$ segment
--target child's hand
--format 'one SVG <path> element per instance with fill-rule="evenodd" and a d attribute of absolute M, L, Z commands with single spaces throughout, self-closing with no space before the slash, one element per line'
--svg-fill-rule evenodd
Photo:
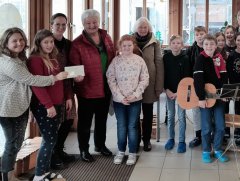
<path fill-rule="evenodd" d="M 173 92 L 168 89 L 166 89 L 166 93 L 168 97 L 168 98 L 172 99 L 172 100 L 176 98 L 176 96 Z"/>
<path fill-rule="evenodd" d="M 206 108 L 207 104 L 206 100 L 202 100 L 200 101 L 199 102 L 199 107 L 204 108 Z"/>
<path fill-rule="evenodd" d="M 56 81 L 58 81 L 66 79 L 68 75 L 68 72 L 62 72 L 58 73 L 55 77 L 54 75 Z"/>
<path fill-rule="evenodd" d="M 134 102 L 137 98 L 133 95 L 131 95 L 126 98 L 128 102 Z"/>
<path fill-rule="evenodd" d="M 127 99 L 125 98 L 120 102 L 125 105 L 130 105 Z"/>
<path fill-rule="evenodd" d="M 47 117 L 48 117 L 52 118 L 56 116 L 56 111 L 54 106 L 53 106 L 47 109 Z"/>
<path fill-rule="evenodd" d="M 172 95 L 173 99 L 175 99 L 177 98 L 177 93 L 173 93 L 173 97 Z"/>

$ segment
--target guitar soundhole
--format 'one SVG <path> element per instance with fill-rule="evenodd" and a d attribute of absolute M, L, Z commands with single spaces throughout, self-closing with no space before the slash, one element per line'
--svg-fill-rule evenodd
<path fill-rule="evenodd" d="M 191 91 L 191 87 L 192 86 L 188 85 L 187 96 L 187 102 L 190 102 L 190 97 Z"/>

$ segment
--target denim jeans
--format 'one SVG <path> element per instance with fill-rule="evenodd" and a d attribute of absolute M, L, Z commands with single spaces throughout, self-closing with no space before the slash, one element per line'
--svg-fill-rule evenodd
<path fill-rule="evenodd" d="M 118 147 L 119 151 L 124 152 L 126 151 L 127 139 L 128 139 L 129 154 L 130 153 L 136 153 L 137 146 L 138 142 L 138 125 L 139 117 L 141 109 L 141 101 L 136 101 L 138 102 L 134 102 L 129 105 L 123 105 L 122 103 L 114 102 L 113 103 L 115 113 L 117 121 L 117 129 Z"/>
<path fill-rule="evenodd" d="M 6 173 L 14 169 L 14 166 L 17 154 L 19 151 L 22 145 L 24 139 L 25 133 L 26 128 L 28 120 L 29 110 L 26 110 L 21 116 L 17 117 L 0 117 L 0 123 L 2 127 L 5 137 L 6 140 L 3 154 L 1 159 L 1 163 L 2 169 L 1 167 L 1 172 Z"/>
<path fill-rule="evenodd" d="M 61 105 L 57 106 L 56 105 L 54 106 L 56 110 L 57 114 L 55 117 L 51 118 L 47 117 L 47 111 L 46 109 L 43 105 L 39 104 L 37 105 L 31 105 L 31 109 L 35 118 L 37 122 L 41 133 L 42 139 L 42 141 L 38 154 L 36 166 L 35 173 L 36 176 L 40 176 L 50 171 L 50 163 L 53 149 L 57 141 L 58 131 L 59 126 L 62 119 L 62 109 Z"/>
<path fill-rule="evenodd" d="M 175 139 L 175 104 L 176 100 L 175 99 L 173 100 L 167 97 L 167 101 L 168 119 L 168 129 L 169 139 Z M 177 103 L 178 108 L 178 112 L 179 130 L 179 142 L 185 142 L 185 138 L 186 122 L 186 114 L 184 109 L 182 109 Z"/>
<path fill-rule="evenodd" d="M 210 152 L 211 150 L 211 135 L 212 131 L 214 133 L 213 148 L 216 152 L 217 151 L 221 150 L 222 142 L 225 131 L 224 132 L 225 127 L 224 110 L 224 103 L 221 101 L 217 101 L 213 107 L 211 108 L 200 108 L 201 114 L 202 135 L 202 147 L 204 152 Z M 214 128 L 213 125 L 212 120 L 213 122 L 214 120 Z"/>

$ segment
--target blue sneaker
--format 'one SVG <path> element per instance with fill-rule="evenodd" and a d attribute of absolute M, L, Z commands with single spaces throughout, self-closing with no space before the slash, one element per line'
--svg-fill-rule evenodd
<path fill-rule="evenodd" d="M 212 161 L 211 156 L 211 152 L 202 152 L 202 162 L 205 163 L 211 163 Z"/>
<path fill-rule="evenodd" d="M 175 144 L 175 143 L 174 139 L 169 139 L 165 145 L 165 149 L 168 150 L 174 149 L 173 148 Z"/>
<path fill-rule="evenodd" d="M 185 153 L 186 151 L 186 143 L 184 142 L 179 142 L 177 152 L 180 153 Z"/>
<path fill-rule="evenodd" d="M 214 157 L 220 161 L 221 162 L 225 162 L 229 161 L 229 159 L 225 154 L 224 156 L 222 151 L 215 151 L 214 153 Z"/>

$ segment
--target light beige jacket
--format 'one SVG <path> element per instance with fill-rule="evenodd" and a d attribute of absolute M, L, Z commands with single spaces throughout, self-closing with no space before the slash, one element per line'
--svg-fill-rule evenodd
<path fill-rule="evenodd" d="M 142 51 L 139 49 L 144 60 L 147 66 L 149 74 L 149 84 L 147 88 L 145 90 L 143 94 L 143 103 L 152 103 L 158 100 L 159 99 L 159 95 L 162 93 L 164 85 L 164 71 L 163 58 L 162 56 L 160 43 L 159 41 L 155 39 L 154 35 L 152 35 L 152 37 L 149 42 L 145 45 Z"/>

